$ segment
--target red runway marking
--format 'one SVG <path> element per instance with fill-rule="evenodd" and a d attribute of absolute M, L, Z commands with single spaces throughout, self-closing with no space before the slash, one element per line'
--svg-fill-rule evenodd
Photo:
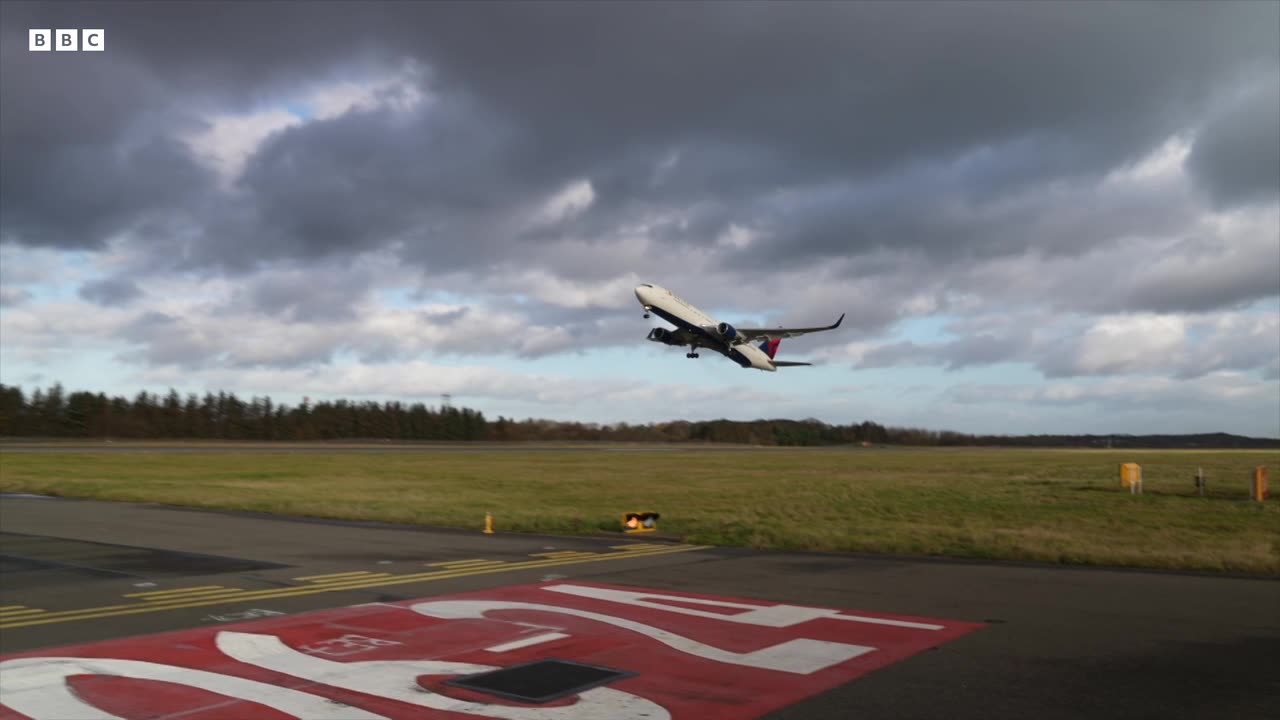
<path fill-rule="evenodd" d="M 755 718 L 976 630 L 981 624 L 798 606 L 576 582 L 545 583 L 386 604 L 366 605 L 11 655 L 0 657 L 0 718 L 59 719 L 65 717 L 182 718 L 503 718 L 507 720 L 618 720 L 625 718 L 708 720 Z M 547 658 L 594 665 L 634 674 L 605 685 L 542 704 L 523 703 L 446 684 L 452 679 Z"/>

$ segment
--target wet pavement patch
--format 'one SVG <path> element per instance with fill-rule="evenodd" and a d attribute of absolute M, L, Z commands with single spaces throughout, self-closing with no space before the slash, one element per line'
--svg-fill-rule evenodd
<path fill-rule="evenodd" d="M 637 674 L 603 667 L 554 659 L 545 659 L 453 680 L 445 684 L 486 693 L 508 699 L 535 704 L 546 703 L 564 697 L 577 694 L 622 678 L 631 677 Z"/>
<path fill-rule="evenodd" d="M 98 579 L 141 578 L 161 578 L 241 572 L 286 567 L 282 565 L 249 560 L 148 548 L 6 532 L 0 532 L 0 565 L 10 586 L 39 586 Z"/>

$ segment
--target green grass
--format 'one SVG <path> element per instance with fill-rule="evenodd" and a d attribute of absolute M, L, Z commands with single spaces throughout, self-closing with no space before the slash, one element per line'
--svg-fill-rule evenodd
<path fill-rule="evenodd" d="M 499 530 L 574 534 L 617 530 L 622 512 L 650 509 L 661 513 L 660 530 L 689 542 L 766 548 L 897 553 L 1077 564 L 1280 574 L 1280 502 L 1255 503 L 1247 499 L 1252 468 L 1266 465 L 1275 487 L 1280 456 L 1276 451 L 1150 451 L 1146 450 L 874 449 L 767 449 L 756 452 L 692 450 L 645 453 L 551 452 L 359 454 L 233 454 L 0 453 L 0 490 L 333 518 L 372 520 L 479 529 L 490 511 Z M 1118 464 L 1138 461 L 1143 467 L 1145 494 L 1133 497 L 1119 487 Z M 1202 466 L 1209 477 L 1209 498 L 1195 496 L 1193 475 Z"/>

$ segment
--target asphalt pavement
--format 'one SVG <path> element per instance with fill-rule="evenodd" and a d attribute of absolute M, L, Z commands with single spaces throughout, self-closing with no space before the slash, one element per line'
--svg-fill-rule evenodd
<path fill-rule="evenodd" d="M 442 613 L 418 602 L 456 598 L 452 609 L 578 593 L 578 618 L 500 646 L 527 660 L 578 651 L 628 673 L 608 687 L 645 687 L 645 673 L 661 674 L 664 656 L 681 643 L 634 642 L 625 653 L 596 641 L 565 640 L 589 613 L 581 607 L 617 607 L 619 612 L 592 622 L 662 624 L 669 615 L 672 632 L 702 633 L 693 623 L 738 625 L 683 656 L 724 654 L 707 644 L 773 643 L 812 654 L 822 671 L 783 669 L 748 689 L 728 689 L 772 654 L 742 652 L 716 660 L 714 674 L 679 692 L 705 705 L 672 717 L 761 717 L 777 720 L 824 718 L 1280 718 L 1280 581 L 1275 579 L 971 562 L 935 559 L 760 551 L 692 546 L 644 535 L 570 538 L 291 519 L 136 504 L 7 496 L 0 500 L 0 659 L 60 654 L 70 645 L 80 654 L 141 653 L 169 638 L 192 640 L 222 629 L 259 627 L 287 636 L 286 625 L 320 618 L 333 627 L 332 613 Z M 617 600 L 618 587 L 658 595 L 658 599 Z M 804 645 L 781 643 L 789 631 Z M 720 622 L 715 613 L 743 615 Z"/>

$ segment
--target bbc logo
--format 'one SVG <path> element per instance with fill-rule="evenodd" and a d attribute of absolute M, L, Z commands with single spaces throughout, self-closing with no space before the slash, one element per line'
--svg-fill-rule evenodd
<path fill-rule="evenodd" d="M 105 29 L 29 29 L 29 51 L 105 51 Z"/>

